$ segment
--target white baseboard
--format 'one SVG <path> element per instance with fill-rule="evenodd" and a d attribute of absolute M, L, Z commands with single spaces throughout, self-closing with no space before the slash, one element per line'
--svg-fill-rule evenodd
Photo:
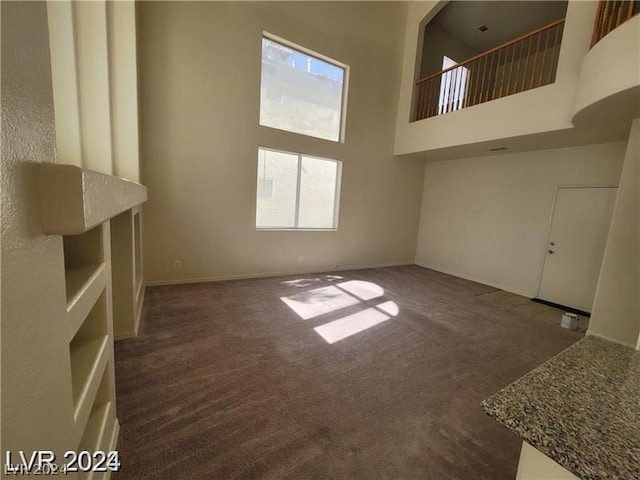
<path fill-rule="evenodd" d="M 400 266 L 413 265 L 413 262 L 403 262 L 399 263 L 394 263 L 335 266 L 318 267 L 307 269 L 292 270 L 288 271 L 268 272 L 254 273 L 222 276 L 202 277 L 187 279 L 180 279 L 153 281 L 145 282 L 145 286 L 156 286 L 186 284 L 212 282 L 231 280 L 274 277 L 288 275 L 328 273 L 342 271 L 368 269 Z"/>
<path fill-rule="evenodd" d="M 455 272 L 436 266 L 416 262 L 416 265 L 432 270 L 468 280 L 485 285 L 529 298 L 535 298 L 535 293 L 520 290 L 504 285 L 464 274 L 463 273 Z"/>

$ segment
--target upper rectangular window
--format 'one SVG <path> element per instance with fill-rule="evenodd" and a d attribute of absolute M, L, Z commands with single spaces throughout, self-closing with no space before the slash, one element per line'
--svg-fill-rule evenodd
<path fill-rule="evenodd" d="M 338 160 L 318 158 L 295 153 L 259 148 L 258 159 L 256 229 L 284 229 L 332 230 L 337 228 L 341 165 Z"/>
<path fill-rule="evenodd" d="M 338 142 L 343 140 L 343 127 L 345 115 L 345 102 L 348 66 L 273 36 L 262 36 L 262 56 L 260 102 L 260 125 Z"/>

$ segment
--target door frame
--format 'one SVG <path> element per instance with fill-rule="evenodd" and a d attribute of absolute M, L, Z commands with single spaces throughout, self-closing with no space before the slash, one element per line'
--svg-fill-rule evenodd
<path fill-rule="evenodd" d="M 618 189 L 620 184 L 586 184 L 562 185 L 563 184 L 554 186 L 553 200 L 550 215 L 547 224 L 547 232 L 545 236 L 544 255 L 539 272 L 539 276 L 538 285 L 535 298 L 539 298 L 539 296 L 544 270 L 548 255 L 546 253 L 550 240 L 553 219 L 557 203 L 558 195 L 560 189 L 567 189 L 571 188 L 574 189 L 597 188 L 613 188 Z M 614 209 L 612 215 L 615 213 L 615 206 L 617 202 L 617 191 L 616 194 L 616 198 L 614 202 Z M 607 244 L 608 240 L 609 233 L 607 235 Z"/>

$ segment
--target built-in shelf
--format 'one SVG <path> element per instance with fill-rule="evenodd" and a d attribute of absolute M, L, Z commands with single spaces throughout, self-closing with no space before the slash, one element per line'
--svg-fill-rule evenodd
<path fill-rule="evenodd" d="M 99 274 L 102 264 L 95 265 L 90 265 L 66 269 L 65 275 L 67 298 L 67 309 L 69 310 L 76 303 L 83 292 L 91 283 L 94 278 Z"/>
<path fill-rule="evenodd" d="M 141 314 L 141 308 L 144 296 L 141 242 L 141 209 L 137 207 L 115 217 L 110 221 L 111 241 L 111 259 L 113 286 L 113 322 L 114 336 L 116 340 L 137 336 Z"/>
<path fill-rule="evenodd" d="M 104 263 L 97 267 L 83 284 L 77 291 L 76 295 L 71 299 L 67 305 L 66 319 L 67 329 L 67 337 L 70 342 L 80 327 L 84 322 L 96 303 L 100 295 L 104 293 L 108 279 L 108 266 Z"/>
<path fill-rule="evenodd" d="M 107 427 L 107 419 L 108 419 L 111 407 L 111 402 L 107 402 L 107 403 L 94 406 L 89 417 L 78 451 L 86 450 L 87 451 L 92 452 L 100 450 L 102 437 Z"/>
<path fill-rule="evenodd" d="M 111 357 L 105 366 L 83 433 L 78 445 L 77 451 L 83 451 L 94 452 L 98 451 L 107 452 L 114 448 L 113 442 L 118 426 L 116 419 L 115 404 L 113 393 L 114 389 L 113 360 Z M 83 479 L 87 479 L 107 478 L 107 472 L 88 472 L 79 474 L 79 478 Z"/>
<path fill-rule="evenodd" d="M 71 165 L 43 162 L 40 166 L 40 194 L 43 227 L 47 234 L 79 234 L 85 232 L 119 214 L 147 201 L 147 188 L 140 184 L 122 178 L 96 172 Z"/>
<path fill-rule="evenodd" d="M 113 404 L 110 394 L 113 387 L 113 380 L 109 363 L 104 370 L 100 382 L 85 429 L 79 444 L 78 450 L 86 450 L 91 452 L 102 449 L 103 439 L 105 432 L 112 425 L 108 425 L 109 414 Z"/>
<path fill-rule="evenodd" d="M 118 303 L 123 299 L 119 285 L 124 277 L 120 265 L 128 264 L 130 273 L 126 285 L 131 297 L 130 317 L 135 319 L 135 297 L 140 289 L 144 292 L 141 280 L 141 264 L 136 265 L 135 258 L 140 258 L 140 206 L 147 198 L 147 189 L 143 185 L 120 178 L 91 171 L 70 165 L 45 163 L 38 165 L 41 215 L 43 231 L 48 234 L 62 236 L 66 305 L 60 337 L 51 340 L 64 342 L 55 346 L 69 351 L 69 364 L 61 390 L 67 392 L 67 407 L 72 414 L 73 425 L 68 425 L 71 436 L 66 443 L 76 451 L 107 451 L 116 449 L 119 426 L 116 414 L 113 336 L 114 290 Z M 89 480 L 108 479 L 110 472 L 84 473 L 77 478 Z M 113 244 L 119 257 L 114 261 L 112 255 Z M 117 228 L 112 236 L 112 218 Z M 119 217 L 125 222 L 119 225 L 115 217 Z M 136 244 L 133 233 L 135 228 L 138 239 Z M 117 274 L 112 276 L 115 262 Z"/>
<path fill-rule="evenodd" d="M 98 273 L 99 269 L 104 262 L 103 247 L 103 234 L 102 227 L 97 227 L 80 235 L 67 235 L 63 236 L 64 261 L 65 267 L 65 281 L 67 304 L 68 311 L 82 294 L 91 281 Z"/>
<path fill-rule="evenodd" d="M 81 407 L 88 408 L 93 402 L 93 397 L 89 402 L 89 392 L 97 390 L 103 371 L 100 367 L 104 365 L 109 344 L 109 336 L 106 288 L 100 296 L 86 318 L 69 344 L 73 399 L 76 415 L 80 414 Z"/>
<path fill-rule="evenodd" d="M 116 415 L 115 388 L 113 366 L 113 330 L 114 292 L 118 303 L 123 299 L 119 282 L 124 278 L 120 266 L 128 263 L 130 271 L 126 288 L 131 291 L 130 318 L 135 332 L 136 295 L 143 287 L 137 283 L 142 277 L 140 258 L 140 205 L 147 200 L 147 188 L 138 183 L 74 166 L 54 163 L 39 164 L 40 207 L 43 231 L 48 234 L 62 236 L 66 302 L 65 325 L 59 326 L 65 333 L 69 357 L 69 373 L 73 419 L 71 443 L 77 451 L 86 450 L 90 452 L 115 448 L 119 427 Z M 84 479 L 108 478 L 108 473 L 79 475 Z M 117 247 L 116 276 L 112 276 L 114 269 L 114 261 L 111 254 L 113 244 Z M 117 226 L 114 237 L 111 230 L 112 219 Z M 118 217 L 125 222 L 120 225 L 114 218 Z M 128 224 L 128 229 L 121 230 L 119 226 Z"/>
<path fill-rule="evenodd" d="M 70 346 L 72 377 L 73 400 L 77 411 L 84 393 L 88 390 L 99 365 L 99 361 L 102 356 L 101 354 L 106 347 L 108 338 L 105 334 L 103 337 L 89 340 L 77 341 Z"/>

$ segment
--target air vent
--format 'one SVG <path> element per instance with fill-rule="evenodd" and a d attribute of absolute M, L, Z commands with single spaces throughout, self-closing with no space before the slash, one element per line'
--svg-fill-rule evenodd
<path fill-rule="evenodd" d="M 487 26 L 483 24 L 478 27 L 478 31 L 479 30 L 482 32 L 484 32 L 488 30 L 488 27 Z"/>
<path fill-rule="evenodd" d="M 497 148 L 492 148 L 487 151 L 499 151 L 506 150 L 506 147 L 495 147 Z"/>

